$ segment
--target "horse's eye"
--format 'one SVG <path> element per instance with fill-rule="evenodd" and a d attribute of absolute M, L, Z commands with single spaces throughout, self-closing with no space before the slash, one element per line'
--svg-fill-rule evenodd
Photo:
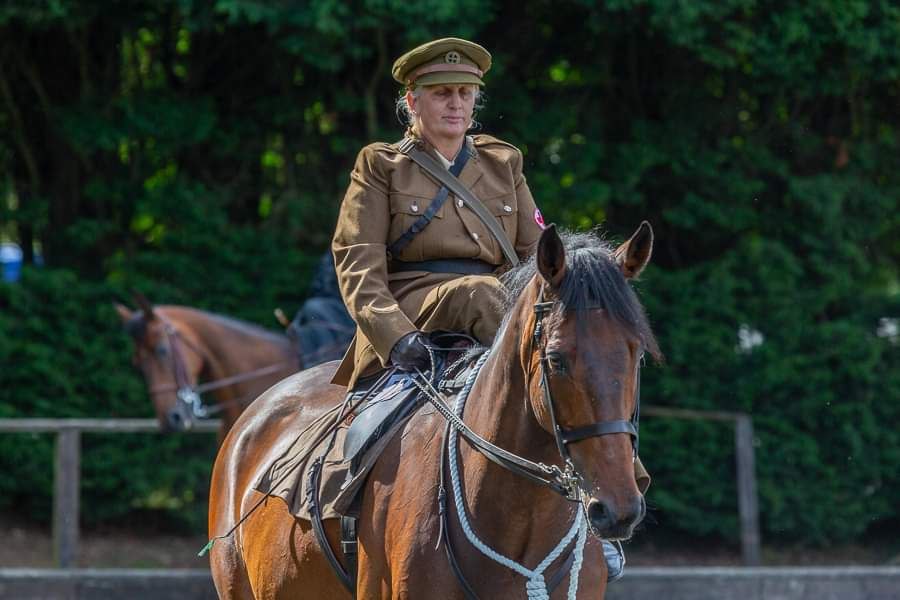
<path fill-rule="evenodd" d="M 550 370 L 552 373 L 561 375 L 566 373 L 566 364 L 565 359 L 560 353 L 551 352 L 546 355 L 547 362 Z"/>

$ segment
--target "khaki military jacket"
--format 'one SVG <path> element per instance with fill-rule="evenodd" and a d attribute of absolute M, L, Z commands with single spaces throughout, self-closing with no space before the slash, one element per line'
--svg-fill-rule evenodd
<path fill-rule="evenodd" d="M 427 209 L 442 185 L 392 144 L 376 143 L 363 148 L 350 175 L 350 183 L 341 207 L 332 246 L 340 289 L 350 314 L 358 326 L 357 334 L 333 380 L 337 384 L 350 385 L 376 361 L 386 367 L 392 347 L 403 336 L 418 329 L 415 324 L 427 292 L 436 286 L 461 275 L 410 271 L 389 274 L 387 250 Z M 540 235 L 539 215 L 522 171 L 522 154 L 516 147 L 488 135 L 477 135 L 469 138 L 474 151 L 458 178 L 497 218 L 521 259 L 531 253 Z M 505 261 L 500 246 L 477 216 L 451 193 L 429 224 L 394 259 L 410 262 L 439 259 L 478 259 L 500 267 Z M 427 142 L 421 141 L 421 147 L 438 159 L 437 153 Z"/>

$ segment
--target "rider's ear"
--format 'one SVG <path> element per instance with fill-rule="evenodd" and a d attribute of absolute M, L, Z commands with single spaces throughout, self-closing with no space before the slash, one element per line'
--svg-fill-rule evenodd
<path fill-rule="evenodd" d="M 624 243 L 615 250 L 614 257 L 624 276 L 628 279 L 637 277 L 649 262 L 651 256 L 654 236 L 652 228 L 647 221 L 643 221 L 633 235 Z"/>
<path fill-rule="evenodd" d="M 133 313 L 124 305 L 120 303 L 113 303 L 114 308 L 118 314 L 123 324 L 126 324 L 131 318 Z"/>
<path fill-rule="evenodd" d="M 536 257 L 538 271 L 547 283 L 553 288 L 558 288 L 564 277 L 566 270 L 565 248 L 557 232 L 555 224 L 551 224 L 545 228 L 539 241 Z"/>

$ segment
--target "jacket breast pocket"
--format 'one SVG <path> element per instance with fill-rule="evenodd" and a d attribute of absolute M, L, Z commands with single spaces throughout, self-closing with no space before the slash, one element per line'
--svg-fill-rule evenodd
<path fill-rule="evenodd" d="M 390 224 L 388 244 L 389 248 L 411 228 L 424 215 L 434 199 L 416 195 L 392 192 L 390 198 L 391 223 Z M 416 234 L 395 258 L 407 261 L 418 261 L 425 260 L 425 255 L 433 253 L 435 245 L 440 245 L 434 239 L 429 245 L 428 238 L 429 227 L 423 230 Z M 434 219 L 444 219 L 446 206 L 442 205 L 434 214 Z"/>
<path fill-rule="evenodd" d="M 502 196 L 498 196 L 484 201 L 487 207 L 502 225 L 510 241 L 515 244 L 517 229 L 517 217 L 518 209 L 515 194 L 507 194 Z"/>

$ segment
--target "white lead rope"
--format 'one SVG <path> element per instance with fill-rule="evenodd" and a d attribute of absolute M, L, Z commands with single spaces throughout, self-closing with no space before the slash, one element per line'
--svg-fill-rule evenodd
<path fill-rule="evenodd" d="M 557 545 L 537 567 L 533 570 L 497 552 L 485 544 L 473 531 L 463 502 L 457 460 L 458 449 L 457 444 L 459 434 L 457 428 L 451 423 L 453 430 L 448 443 L 449 465 L 454 498 L 459 521 L 468 541 L 487 557 L 527 578 L 526 587 L 527 597 L 532 600 L 549 600 L 550 595 L 544 577 L 544 572 L 562 553 L 576 537 L 573 562 L 570 571 L 570 579 L 567 600 L 576 600 L 579 575 L 583 560 L 583 553 L 587 531 L 587 523 L 581 508 L 577 510 L 575 519 L 570 529 Z M 486 351 L 466 381 L 463 389 L 458 396 L 454 408 L 455 414 L 461 418 L 467 397 L 481 368 L 491 351 Z"/>

